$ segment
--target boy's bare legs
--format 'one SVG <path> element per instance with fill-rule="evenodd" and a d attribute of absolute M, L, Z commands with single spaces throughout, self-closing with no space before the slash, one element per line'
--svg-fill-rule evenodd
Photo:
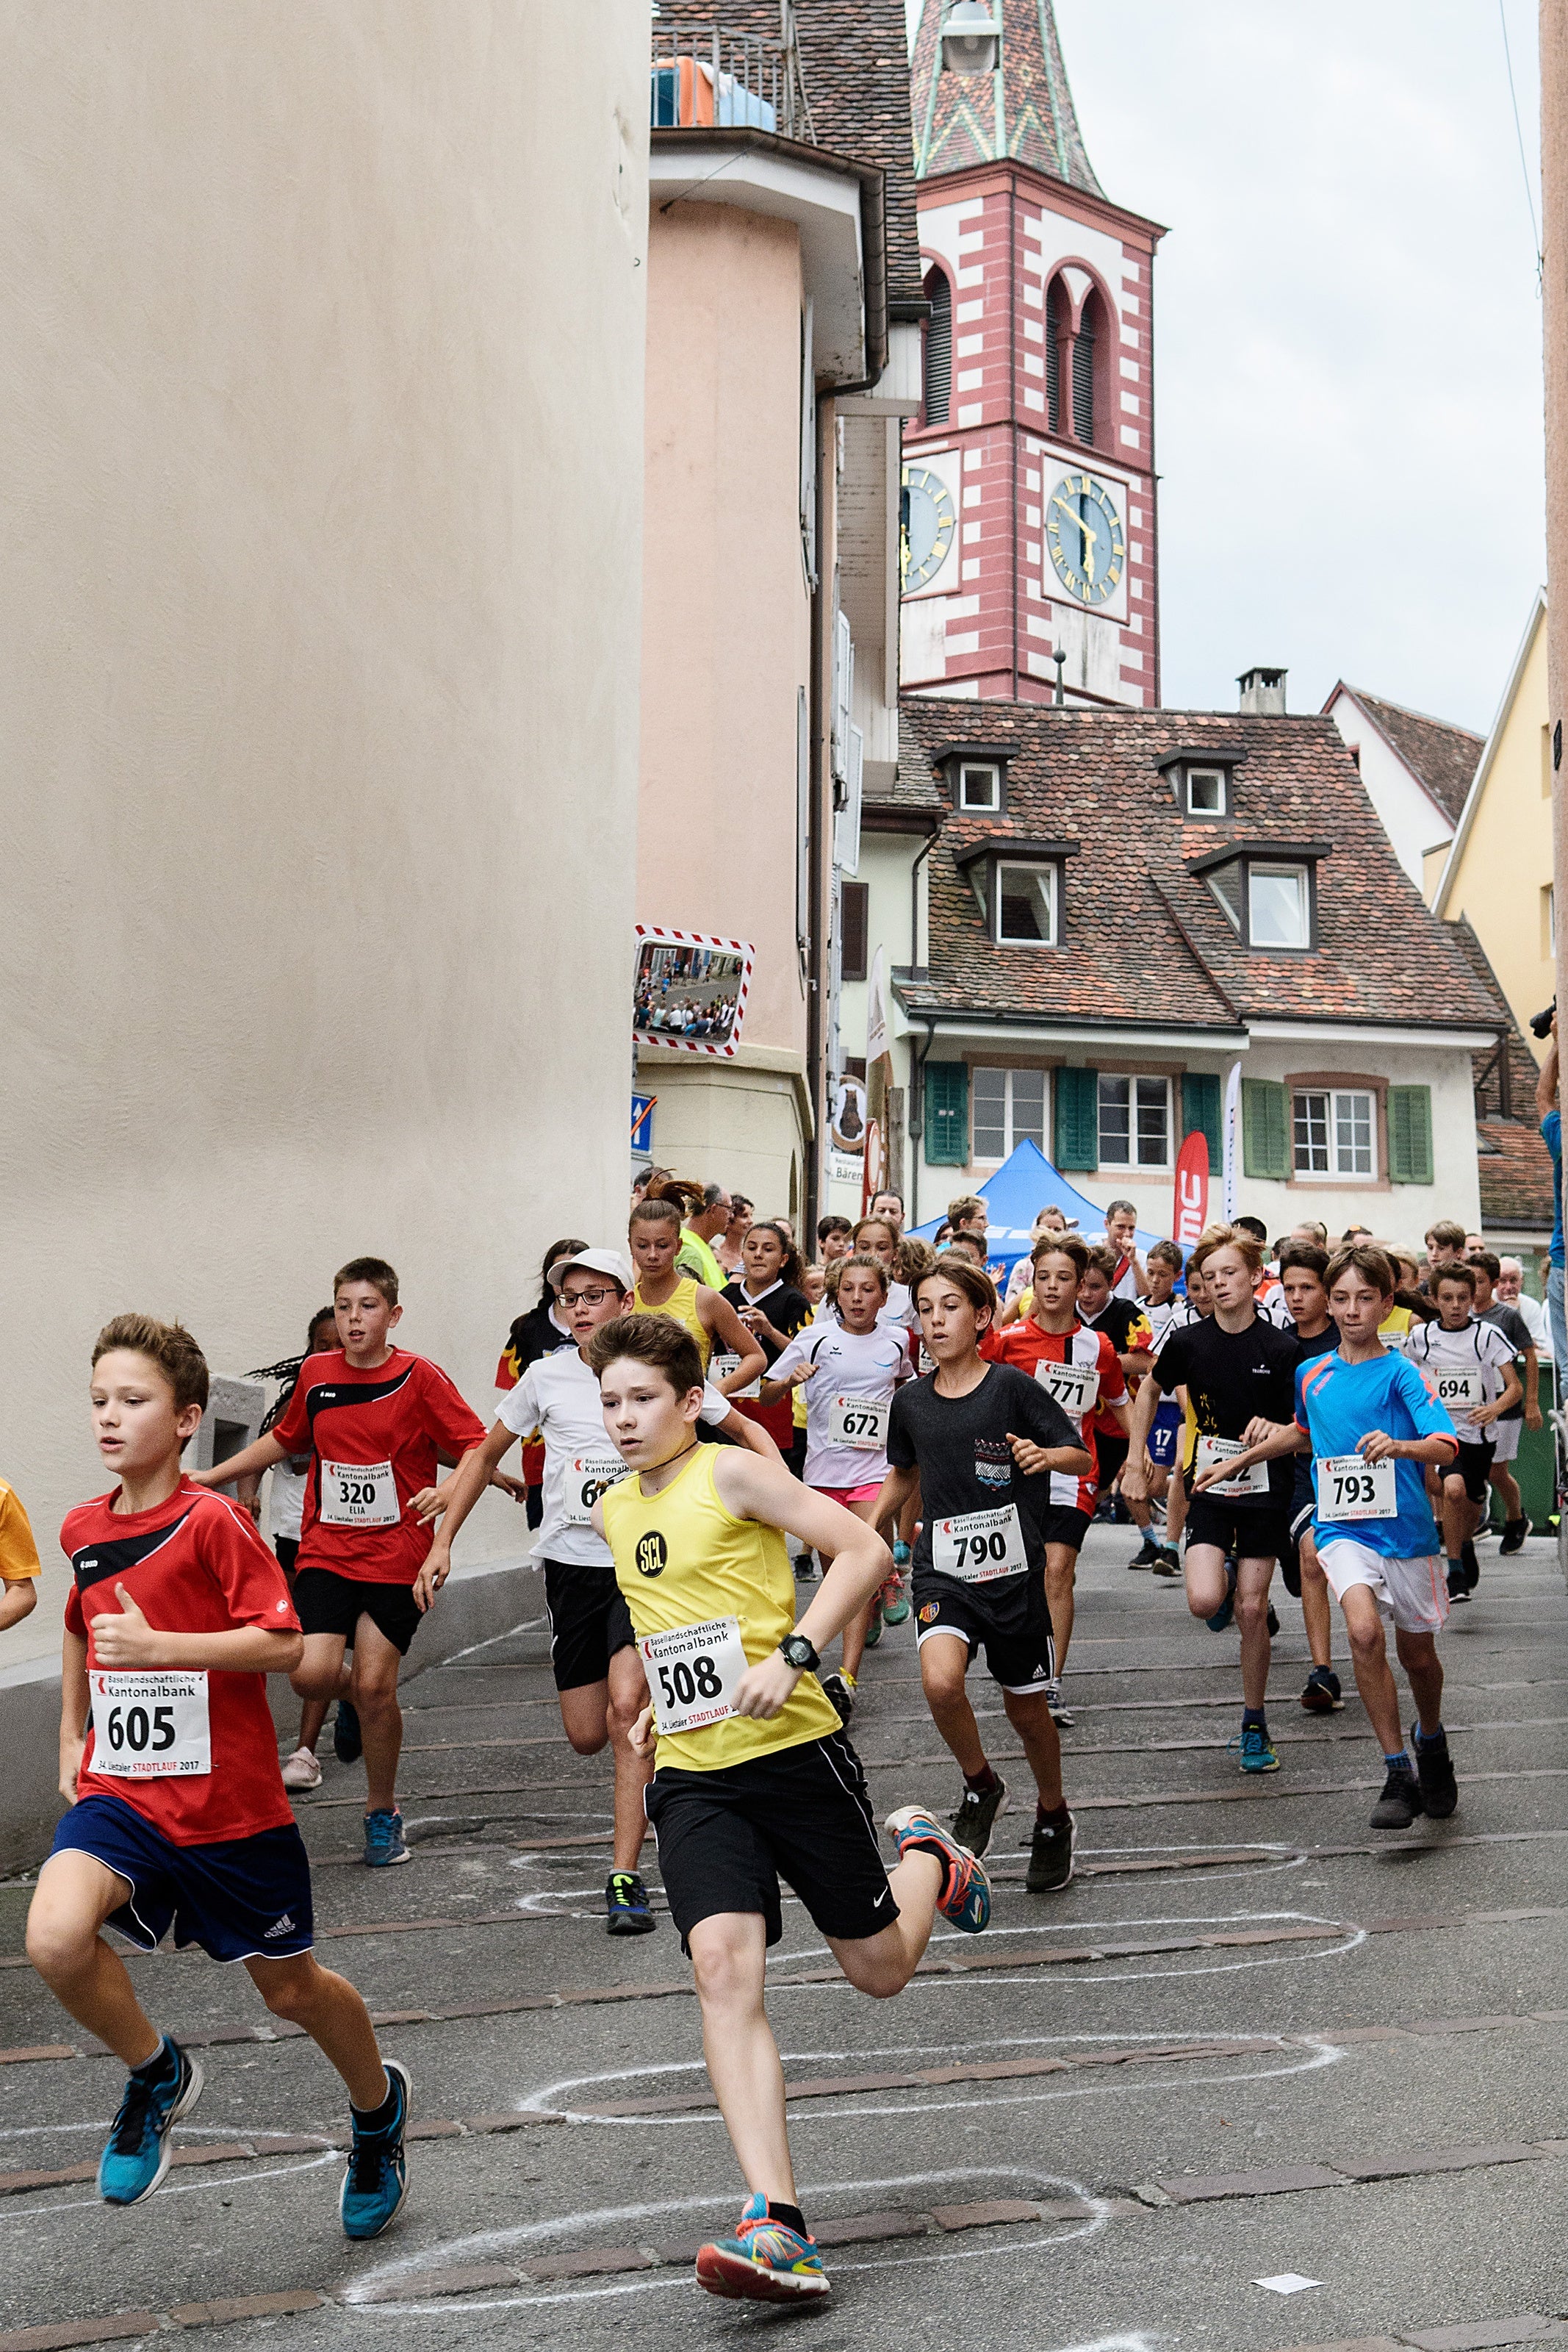
<path fill-rule="evenodd" d="M 611 1656 L 607 1681 L 567 1689 L 558 1694 L 564 1729 L 575 1751 L 585 1756 L 601 1752 L 607 1741 L 612 1745 L 614 1772 L 612 1870 L 635 1872 L 647 1832 L 644 1794 L 653 1772 L 653 1756 L 637 1757 L 629 1747 L 629 1734 L 649 1695 L 637 1649 L 627 1643 Z"/>
<path fill-rule="evenodd" d="M 1074 1549 L 1063 1543 L 1048 1543 L 1045 1548 L 1044 1565 L 1045 1585 L 1054 1645 L 1058 1678 L 1064 1669 L 1072 1630 L 1074 1614 L 1075 1571 L 1078 1555 Z M 1146 1510 L 1144 1527 L 1148 1523 Z"/>
<path fill-rule="evenodd" d="M 142 2010 L 123 1961 L 99 1932 L 110 1916 L 131 1897 L 133 1888 L 103 1863 L 82 1852 L 67 1850 L 54 1854 L 43 1864 L 27 1919 L 26 1950 L 34 1968 L 72 2018 L 104 2042 L 130 2070 L 143 2065 L 157 2053 L 162 2039 Z"/>
<path fill-rule="evenodd" d="M 1036 1783 L 1039 1804 L 1049 1813 L 1060 1812 L 1063 1803 L 1060 1735 L 1043 1690 L 1037 1694 L 1002 1693 L 1007 1716 L 1019 1734 Z"/>
<path fill-rule="evenodd" d="M 388 2094 L 388 2081 L 367 2007 L 359 1991 L 344 1978 L 322 1967 L 309 1952 L 274 1959 L 249 1958 L 243 1963 L 271 2013 L 302 2027 L 329 2060 L 345 2083 L 352 2105 L 365 2112 L 380 2107 Z"/>
<path fill-rule="evenodd" d="M 1301 1535 L 1298 1549 L 1301 1576 L 1301 1596 L 1303 1622 L 1313 1667 L 1330 1668 L 1332 1654 L 1332 1617 L 1330 1590 L 1318 1558 L 1314 1540 L 1310 1528 Z"/>

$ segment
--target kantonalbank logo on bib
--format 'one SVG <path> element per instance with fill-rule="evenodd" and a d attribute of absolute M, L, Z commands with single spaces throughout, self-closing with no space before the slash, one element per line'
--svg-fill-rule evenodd
<path fill-rule="evenodd" d="M 635 1555 L 635 1565 L 640 1574 L 650 1579 L 662 1574 L 667 1565 L 669 1556 L 667 1543 L 661 1533 L 655 1530 L 644 1534 L 638 1541 Z"/>

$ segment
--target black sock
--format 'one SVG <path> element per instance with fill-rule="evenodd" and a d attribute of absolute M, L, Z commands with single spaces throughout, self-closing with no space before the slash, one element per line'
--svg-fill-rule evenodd
<path fill-rule="evenodd" d="M 1446 1731 L 1440 1721 L 1436 1729 L 1428 1735 L 1416 1725 L 1416 1745 L 1422 1746 L 1446 1742 Z"/>
<path fill-rule="evenodd" d="M 138 2067 L 129 2070 L 132 2075 L 141 2079 L 151 2084 L 172 2076 L 178 2071 L 179 2058 L 176 2045 L 165 2035 L 152 2057 Z"/>
<path fill-rule="evenodd" d="M 979 1797 L 992 1793 L 997 1785 L 997 1775 L 988 1762 L 977 1775 L 964 1775 L 967 1789 Z"/>
<path fill-rule="evenodd" d="M 803 2239 L 810 2236 L 802 2212 L 798 2206 L 768 2199 L 767 2202 L 769 2219 L 779 2222 L 794 2231 Z"/>
<path fill-rule="evenodd" d="M 1037 1799 L 1036 1824 L 1044 1827 L 1060 1827 L 1071 1821 L 1071 1814 L 1065 1801 L 1056 1808 L 1049 1810 Z"/>
<path fill-rule="evenodd" d="M 1266 1729 L 1266 1711 L 1262 1708 L 1256 1708 L 1244 1706 L 1243 1712 L 1243 1728 L 1254 1725 Z"/>
<path fill-rule="evenodd" d="M 361 2130 L 377 2131 L 388 2128 L 395 2120 L 401 2094 L 400 2086 L 388 2075 L 386 2093 L 382 2103 L 372 2109 L 350 2108 L 355 2119 Z"/>

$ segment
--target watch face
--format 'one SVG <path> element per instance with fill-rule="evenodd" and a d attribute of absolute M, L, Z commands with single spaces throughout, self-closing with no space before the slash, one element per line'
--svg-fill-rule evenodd
<path fill-rule="evenodd" d="M 956 519 L 952 497 L 945 482 L 930 469 L 915 465 L 904 467 L 904 513 L 901 543 L 902 590 L 907 594 L 929 583 L 944 564 L 955 538 Z"/>
<path fill-rule="evenodd" d="M 1072 596 L 1090 607 L 1102 604 L 1115 592 L 1124 570 L 1124 540 L 1122 521 L 1109 488 L 1091 475 L 1079 473 L 1063 476 L 1051 495 L 1047 519 L 1047 533 L 1052 564 L 1059 579 Z"/>

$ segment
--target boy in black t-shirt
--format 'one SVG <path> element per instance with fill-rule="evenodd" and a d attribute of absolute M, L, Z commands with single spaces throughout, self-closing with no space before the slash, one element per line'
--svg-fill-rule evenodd
<path fill-rule="evenodd" d="M 978 1347 L 998 1309 L 990 1276 L 960 1257 L 946 1257 L 915 1286 L 922 1336 L 936 1370 L 900 1389 L 891 1407 L 887 1451 L 890 1466 L 873 1513 L 875 1525 L 901 1510 L 918 1485 L 925 1516 L 912 1564 L 922 1683 L 936 1724 L 965 1774 L 966 1790 L 952 1828 L 956 1842 L 983 1856 L 1007 1802 L 1006 1786 L 988 1762 L 965 1685 L 968 1664 L 981 1647 L 1037 1781 L 1037 1811 L 1027 1883 L 1030 1891 L 1054 1891 L 1071 1877 L 1073 1823 L 1061 1792 L 1060 1740 L 1047 1697 L 1056 1669 L 1044 1580 L 1044 1539 L 1052 1471 L 1080 1477 L 1092 1474 L 1092 1459 L 1066 1414 L 1042 1386 L 1011 1365 L 985 1363 Z"/>

